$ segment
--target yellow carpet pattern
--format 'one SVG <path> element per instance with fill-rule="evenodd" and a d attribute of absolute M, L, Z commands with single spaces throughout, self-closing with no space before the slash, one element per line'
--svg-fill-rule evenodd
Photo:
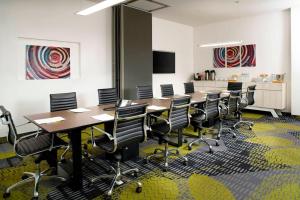
<path fill-rule="evenodd" d="M 259 113 L 243 113 L 243 120 L 253 120 L 255 124 L 252 131 L 242 127 L 237 132 L 238 137 L 234 139 L 229 133 L 225 133 L 221 136 L 222 141 L 220 147 L 214 147 L 215 152 L 211 154 L 207 153 L 207 147 L 203 144 L 196 144 L 190 152 L 185 144 L 179 148 L 181 154 L 187 156 L 190 160 L 187 169 L 176 160 L 170 162 L 171 168 L 168 172 L 163 172 L 159 166 L 161 159 L 156 159 L 149 165 L 142 164 L 142 161 L 137 161 L 138 164 L 148 170 L 137 178 L 143 183 L 143 189 L 141 193 L 135 193 L 136 185 L 134 181 L 120 186 L 115 189 L 112 199 L 127 200 L 182 200 L 262 200 L 300 200 L 300 117 L 284 116 L 278 119 Z M 0 143 L 0 190 L 4 191 L 6 187 L 18 181 L 24 171 L 35 171 L 35 166 L 32 157 L 21 160 L 16 158 L 11 148 L 6 147 L 1 149 L 1 145 L 8 145 Z M 31 199 L 33 183 L 29 183 L 13 190 L 9 199 Z M 40 186 L 40 199 L 54 199 L 49 193 L 64 192 L 54 189 L 58 183 L 46 179 Z M 152 153 L 155 149 L 165 147 L 150 139 L 146 144 L 141 145 L 140 156 L 142 158 Z M 92 196 L 82 190 L 82 198 L 73 198 L 71 193 L 67 199 L 104 199 L 103 193 L 97 193 L 96 187 Z M 100 155 L 104 152 L 94 148 L 89 143 L 88 148 L 89 152 L 95 155 Z M 215 137 L 216 132 L 211 129 L 207 129 L 202 131 L 209 137 Z M 88 142 L 89 136 L 89 128 L 82 135 L 83 144 Z M 188 134 L 197 135 L 191 126 L 183 131 Z M 47 164 L 43 162 L 42 168 L 46 168 Z M 71 158 L 71 151 L 66 157 Z M 57 153 L 61 154 L 62 150 Z"/>

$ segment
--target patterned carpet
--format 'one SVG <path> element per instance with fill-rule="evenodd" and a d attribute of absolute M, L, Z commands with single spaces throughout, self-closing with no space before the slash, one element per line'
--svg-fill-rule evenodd
<path fill-rule="evenodd" d="M 187 150 L 186 145 L 180 148 L 180 152 L 188 157 L 189 161 L 188 166 L 183 165 L 181 160 L 175 159 L 171 162 L 168 172 L 162 172 L 162 163 L 158 158 L 146 164 L 142 158 L 150 153 L 159 146 L 155 140 L 149 140 L 140 147 L 140 159 L 126 162 L 121 165 L 123 169 L 138 167 L 141 171 L 138 178 L 143 184 L 143 192 L 138 194 L 134 192 L 136 187 L 134 182 L 125 183 L 114 190 L 112 199 L 129 200 L 142 199 L 157 200 L 162 199 L 169 200 L 174 199 L 221 200 L 300 200 L 300 118 L 284 116 L 276 120 L 270 116 L 257 113 L 245 113 L 243 118 L 254 121 L 255 125 L 252 131 L 242 128 L 236 131 L 237 138 L 232 138 L 232 134 L 224 133 L 221 138 L 222 140 L 219 147 L 214 146 L 214 154 L 207 153 L 208 148 L 203 145 L 194 145 L 192 151 Z M 103 199 L 102 193 L 109 187 L 110 180 L 96 182 L 94 186 L 88 186 L 89 179 L 105 172 L 103 166 L 108 165 L 107 161 L 101 159 L 101 153 L 89 146 L 89 150 L 94 154 L 99 155 L 94 162 L 86 160 L 83 168 L 84 176 L 84 186 L 82 190 L 74 192 L 69 187 L 50 180 L 45 180 L 40 187 L 40 199 Z M 15 157 L 9 145 L 4 143 L 0 145 L 0 179 L 0 190 L 19 180 L 23 171 L 34 171 L 34 166 L 32 158 L 20 159 Z M 30 199 L 32 194 L 32 184 L 29 183 L 12 191 L 10 199 Z M 191 127 L 185 130 L 186 133 L 195 134 Z M 213 131 L 205 130 L 208 138 Z M 87 135 L 83 134 L 83 140 L 87 140 Z M 43 163 L 43 169 L 47 165 Z"/>

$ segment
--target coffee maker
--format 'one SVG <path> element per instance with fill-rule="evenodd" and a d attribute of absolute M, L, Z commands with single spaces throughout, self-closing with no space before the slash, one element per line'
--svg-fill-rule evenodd
<path fill-rule="evenodd" d="M 210 80 L 215 80 L 216 78 L 216 74 L 215 70 L 211 70 L 210 73 Z"/>
<path fill-rule="evenodd" d="M 210 71 L 209 70 L 205 70 L 205 80 L 210 80 Z"/>

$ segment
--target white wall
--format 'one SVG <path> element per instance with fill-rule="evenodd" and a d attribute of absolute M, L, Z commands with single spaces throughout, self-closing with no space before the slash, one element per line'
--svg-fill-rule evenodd
<path fill-rule="evenodd" d="M 202 44 L 217 42 L 242 40 L 244 44 L 256 44 L 256 67 L 219 69 L 215 69 L 218 78 L 230 78 L 231 75 L 236 74 L 240 74 L 243 72 L 248 72 L 252 78 L 257 76 L 262 73 L 272 74 L 281 73 L 286 73 L 286 79 L 288 87 L 287 97 L 287 111 L 290 111 L 290 69 L 291 63 L 290 40 L 290 11 L 287 10 L 263 15 L 232 20 L 218 23 L 210 24 L 195 28 L 194 33 L 194 38 L 195 42 L 194 49 L 195 72 L 201 72 L 207 69 L 213 69 L 213 55 L 212 48 L 199 48 L 198 46 Z"/>
<path fill-rule="evenodd" d="M 12 112 L 14 118 L 17 124 L 25 121 L 23 115 L 49 111 L 49 93 L 71 92 L 76 91 L 79 106 L 90 106 L 98 104 L 97 95 L 97 88 L 112 87 L 111 46 L 111 10 L 108 9 L 89 16 L 81 16 L 75 15 L 76 11 L 80 10 L 85 6 L 81 0 L 18 0 L 11 0 L 7 1 L 0 1 L 0 22 L 1 26 L 0 37 L 0 105 L 3 105 Z M 17 76 L 18 72 L 19 64 L 25 61 L 18 61 L 16 53 L 19 47 L 18 42 L 18 37 L 25 37 L 41 39 L 74 42 L 80 43 L 80 77 L 75 80 L 43 80 L 33 81 L 19 80 Z M 2 132 L 0 126 L 0 137 L 6 134 Z"/>
<path fill-rule="evenodd" d="M 291 112 L 294 115 L 300 115 L 300 88 L 299 90 L 300 84 L 300 77 L 299 79 L 300 71 L 300 28 L 299 24 L 300 20 L 300 7 L 296 7 L 291 9 L 291 55 L 292 59 L 291 72 Z"/>
<path fill-rule="evenodd" d="M 175 74 L 153 74 L 153 90 L 154 96 L 161 96 L 160 84 L 166 84 L 168 83 L 173 84 L 175 94 L 184 94 L 184 88 L 183 83 L 190 80 L 194 71 L 193 58 L 193 28 L 189 26 L 153 17 L 152 29 L 152 33 L 153 49 L 156 50 L 168 51 L 175 52 L 176 64 Z"/>

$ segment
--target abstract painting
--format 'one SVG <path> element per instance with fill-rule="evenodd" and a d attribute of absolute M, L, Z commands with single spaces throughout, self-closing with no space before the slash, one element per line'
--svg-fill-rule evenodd
<path fill-rule="evenodd" d="M 227 67 L 230 68 L 239 67 L 240 65 L 240 46 L 235 46 L 233 47 L 227 47 L 226 54 L 227 52 Z"/>
<path fill-rule="evenodd" d="M 241 46 L 241 66 L 244 67 L 255 67 L 256 65 L 256 45 L 254 44 L 250 45 L 245 45 Z"/>
<path fill-rule="evenodd" d="M 30 45 L 26 45 L 26 80 L 30 80 L 53 79 L 69 79 L 71 74 L 70 67 L 70 48 L 61 47 L 45 46 Z"/>
<path fill-rule="evenodd" d="M 213 51 L 214 56 L 213 57 L 213 66 L 216 68 L 225 68 L 225 50 L 227 49 L 223 48 L 214 48 Z"/>

